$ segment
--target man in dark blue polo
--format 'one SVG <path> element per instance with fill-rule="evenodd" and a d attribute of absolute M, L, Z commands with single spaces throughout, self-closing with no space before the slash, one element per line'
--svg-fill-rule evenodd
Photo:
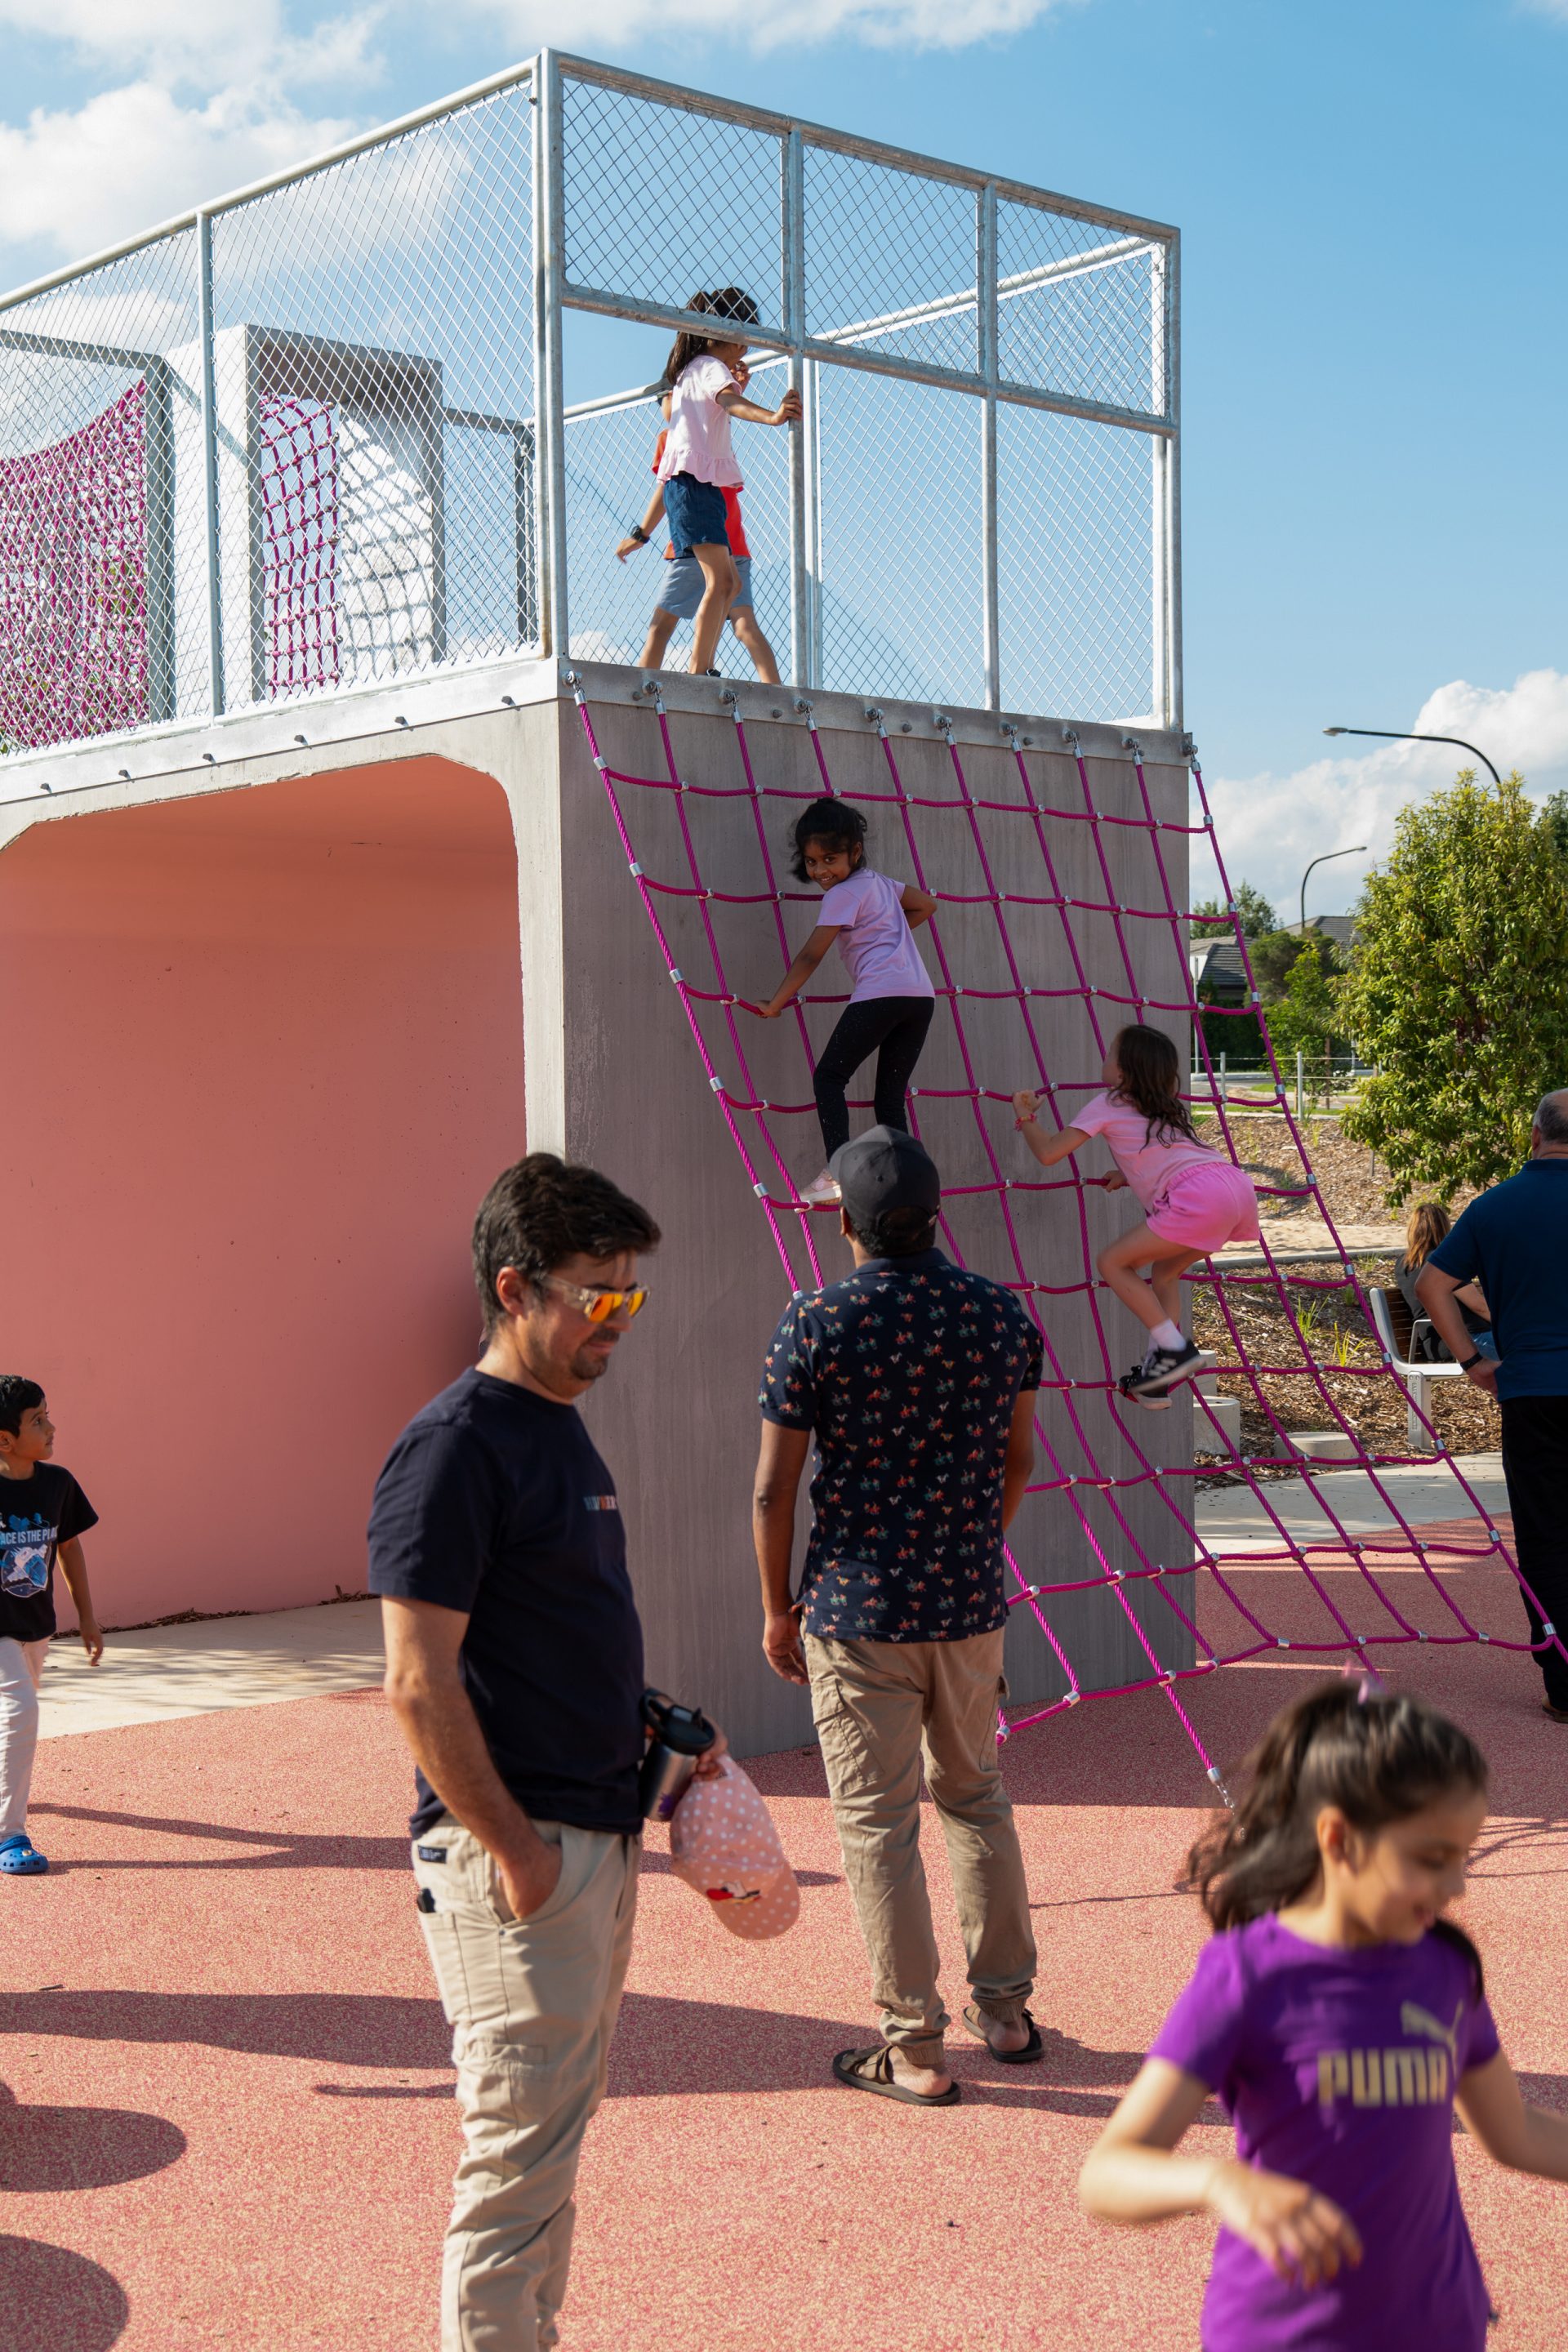
<path fill-rule="evenodd" d="M 1004 2063 L 1032 2063 L 1043 2046 L 1026 2007 L 1037 1962 L 1022 1858 L 996 1757 L 1004 1641 L 1003 1530 L 1025 1495 L 1033 1463 L 1032 1421 L 1044 1356 L 1038 1332 L 1005 1286 L 954 1265 L 934 1244 L 941 1181 L 932 1160 L 908 1133 L 880 1125 L 837 1151 L 831 1164 L 856 1269 L 847 1279 L 797 1297 L 778 1325 L 763 1370 L 753 1522 L 764 1609 L 764 1652 L 775 1673 L 809 1686 L 848 1881 L 870 1959 L 884 2039 L 868 2049 L 839 2053 L 833 2071 L 847 2085 L 921 2105 L 952 2104 L 960 2095 L 945 2067 L 937 1950 L 919 1846 L 921 1769 L 945 1836 L 973 1998 L 963 2022 Z M 791 1580 L 795 1499 L 814 1434 L 813 1528 L 798 1601 Z"/>
<path fill-rule="evenodd" d="M 1527 1613 L 1545 1685 L 1545 1712 L 1555 1721 L 1568 1725 L 1568 1088 L 1545 1094 L 1533 1115 L 1531 1158 L 1518 1174 L 1484 1193 L 1469 1205 L 1427 1260 L 1416 1284 L 1421 1305 L 1468 1378 L 1499 1397 L 1502 1427 L 1502 1457 Z M 1469 1281 L 1479 1281 L 1491 1318 L 1500 1360 L 1490 1360 L 1477 1352 L 1454 1296 Z"/>

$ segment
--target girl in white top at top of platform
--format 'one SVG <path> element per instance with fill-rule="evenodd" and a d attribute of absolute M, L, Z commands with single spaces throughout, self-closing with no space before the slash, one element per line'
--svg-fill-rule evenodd
<path fill-rule="evenodd" d="M 827 1164 L 801 1195 L 809 1207 L 832 1205 L 840 1196 L 830 1161 L 850 1137 L 846 1091 L 848 1079 L 875 1049 L 879 1053 L 873 1106 L 876 1124 L 908 1131 L 905 1097 L 933 1013 L 934 990 L 911 932 L 935 912 L 938 901 L 922 888 L 891 880 L 865 863 L 866 819 L 862 812 L 833 797 L 822 797 L 806 808 L 793 827 L 794 873 L 823 890 L 822 919 L 772 998 L 757 1009 L 765 1020 L 778 1017 L 811 977 L 836 940 L 852 982 L 850 1001 L 815 1065 L 814 1089 Z"/>
<path fill-rule="evenodd" d="M 670 391 L 668 433 L 657 473 L 663 486 L 666 516 L 677 558 L 693 554 L 706 583 L 695 617 L 689 671 L 701 676 L 710 670 L 731 602 L 740 584 L 729 541 L 722 488 L 742 485 L 731 442 L 731 417 L 770 425 L 789 425 L 801 415 L 800 394 L 787 390 L 776 409 L 766 409 L 746 398 L 731 371 L 748 346 L 732 333 L 706 337 L 683 330 L 676 338 L 664 373 Z M 759 314 L 752 298 L 734 287 L 694 294 L 687 308 L 743 326 L 755 324 Z"/>
<path fill-rule="evenodd" d="M 1179 1277 L 1189 1266 L 1232 1241 L 1259 1237 L 1255 1185 L 1249 1174 L 1198 1139 L 1181 1091 L 1181 1065 L 1175 1045 L 1163 1032 L 1141 1023 L 1119 1030 L 1102 1066 L 1103 1088 L 1054 1137 L 1038 1126 L 1039 1095 L 1026 1089 L 1013 1096 L 1018 1128 L 1040 1165 L 1050 1167 L 1103 1134 L 1119 1171 L 1101 1180 L 1107 1190 L 1132 1189 L 1147 1218 L 1099 1253 L 1100 1276 L 1150 1331 L 1149 1351 L 1118 1383 L 1123 1393 L 1160 1406 L 1172 1384 L 1215 1361 L 1182 1335 Z"/>

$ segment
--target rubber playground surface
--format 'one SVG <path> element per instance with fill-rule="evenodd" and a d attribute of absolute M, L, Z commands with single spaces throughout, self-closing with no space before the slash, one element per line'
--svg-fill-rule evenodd
<path fill-rule="evenodd" d="M 439 2237 L 458 2142 L 442 2021 L 419 1942 L 402 1831 L 409 1778 L 392 1717 L 371 1689 L 51 1738 L 40 1748 L 32 1829 L 56 1866 L 47 1879 L 0 1884 L 0 2340 L 9 2352 L 164 2352 L 242 2344 L 269 2352 L 432 2352 Z M 950 2044 L 964 2103 L 929 2116 L 841 2090 L 827 2074 L 834 2051 L 870 2038 L 864 1969 L 814 1749 L 752 1761 L 804 1883 L 801 1923 L 774 1946 L 726 1937 L 648 1842 L 637 1952 L 606 2101 L 587 2140 L 564 2352 L 990 2352 L 1033 2346 L 1194 2347 L 1211 2227 L 1194 2219 L 1145 2233 L 1110 2231 L 1078 2214 L 1076 2168 L 1190 1967 L 1203 1934 L 1195 1907 L 1171 1883 L 1211 1791 L 1161 1694 L 1083 1706 L 1015 1737 L 1005 1754 L 1035 1895 L 1044 2066 L 1002 2069 L 957 2029 Z M 1392 1682 L 1447 1706 L 1479 1738 L 1494 1767 L 1494 1808 L 1463 1917 L 1481 1946 L 1503 2042 L 1534 2100 L 1566 2105 L 1562 1986 L 1568 1932 L 1568 1732 L 1540 1715 L 1538 1671 L 1515 1653 L 1426 1643 L 1384 1653 Z M 1506 2352 L 1560 2347 L 1563 2189 L 1502 2174 L 1460 2137 L 1457 2162 Z M 1316 1668 L 1281 1656 L 1183 1685 L 1200 1735 L 1227 1765 Z M 1456 1571 L 1480 1622 L 1513 1628 L 1511 1578 L 1491 1567 Z M 925 1847 L 954 2014 L 963 1983 L 935 1822 Z M 1216 2111 L 1195 2137 L 1229 2146 Z"/>

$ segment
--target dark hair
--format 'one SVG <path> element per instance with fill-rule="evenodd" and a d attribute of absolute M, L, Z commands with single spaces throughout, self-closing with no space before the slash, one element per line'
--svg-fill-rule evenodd
<path fill-rule="evenodd" d="M 803 882 L 808 879 L 804 852 L 811 840 L 819 840 L 833 850 L 847 849 L 851 854 L 851 870 L 863 864 L 868 822 L 863 813 L 833 796 L 815 800 L 796 821 L 791 834 L 794 849 L 792 870 L 796 879 Z"/>
<path fill-rule="evenodd" d="M 36 1381 L 20 1375 L 0 1375 L 0 1430 L 15 1436 L 19 1435 L 23 1414 L 45 1403 L 45 1391 Z"/>
<path fill-rule="evenodd" d="M 760 316 L 755 300 L 737 287 L 729 287 L 709 291 L 700 291 L 691 296 L 685 306 L 688 310 L 707 314 L 744 326 L 756 326 Z M 685 329 L 678 333 L 667 361 L 660 388 L 670 388 L 689 363 L 711 350 L 714 343 L 737 340 L 732 336 L 707 337 Z"/>
<path fill-rule="evenodd" d="M 487 1339 L 502 1318 L 495 1286 L 500 1274 L 510 1265 L 537 1288 L 544 1276 L 575 1255 L 604 1260 L 626 1251 L 646 1252 L 658 1244 L 660 1231 L 647 1212 L 597 1171 L 546 1152 L 535 1152 L 503 1171 L 490 1187 L 476 1216 L 472 1242 L 475 1278 L 481 1298 Z"/>
<path fill-rule="evenodd" d="M 1196 1888 L 1214 1927 L 1223 1930 L 1278 1910 L 1304 1895 L 1321 1869 L 1315 1820 L 1324 1805 L 1337 1806 L 1355 1829 L 1372 1832 L 1408 1817 L 1457 1789 L 1487 1790 L 1489 1775 L 1485 1757 L 1464 1731 L 1422 1702 L 1340 1679 L 1311 1691 L 1279 1714 L 1246 1762 L 1248 1786 L 1235 1812 L 1218 1816 L 1189 1852 L 1185 1883 Z M 1431 1930 L 1461 1952 L 1472 1966 L 1478 1999 L 1485 1984 L 1479 1955 L 1461 1928 L 1439 1917 Z"/>
<path fill-rule="evenodd" d="M 1412 1272 L 1423 1265 L 1432 1252 L 1446 1237 L 1451 1229 L 1451 1221 L 1446 1208 L 1436 1202 L 1422 1202 L 1412 1209 L 1406 1225 L 1405 1260 L 1406 1268 Z"/>
<path fill-rule="evenodd" d="M 870 1221 L 864 1232 L 850 1221 L 857 1241 L 875 1257 L 899 1258 L 918 1255 L 934 1246 L 938 1213 L 913 1206 L 902 1206 L 887 1211 Z"/>
<path fill-rule="evenodd" d="M 1146 1118 L 1145 1145 L 1180 1136 L 1195 1142 L 1199 1140 L 1181 1093 L 1182 1065 L 1174 1044 L 1164 1032 L 1145 1024 L 1124 1025 L 1114 1036 L 1111 1049 L 1121 1075 L 1115 1091 L 1117 1097 L 1142 1111 Z"/>

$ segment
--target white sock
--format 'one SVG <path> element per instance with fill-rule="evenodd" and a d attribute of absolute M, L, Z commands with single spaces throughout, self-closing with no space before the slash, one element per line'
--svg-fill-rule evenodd
<path fill-rule="evenodd" d="M 1151 1336 L 1154 1345 L 1159 1348 L 1179 1352 L 1186 1343 L 1177 1324 L 1167 1318 L 1152 1328 Z"/>

